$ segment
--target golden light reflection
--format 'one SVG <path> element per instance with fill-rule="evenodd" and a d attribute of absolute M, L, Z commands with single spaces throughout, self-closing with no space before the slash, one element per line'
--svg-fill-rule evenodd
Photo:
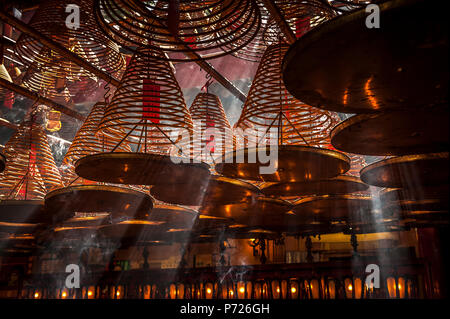
<path fill-rule="evenodd" d="M 367 80 L 365 85 L 364 88 L 366 94 L 368 98 L 370 103 L 374 109 L 379 109 L 378 101 L 377 100 L 374 93 L 373 93 L 371 88 L 370 85 L 372 81 L 373 77 L 372 77 Z"/>
<path fill-rule="evenodd" d="M 348 88 L 346 88 L 344 92 L 343 99 L 343 104 L 346 105 L 348 100 Z"/>

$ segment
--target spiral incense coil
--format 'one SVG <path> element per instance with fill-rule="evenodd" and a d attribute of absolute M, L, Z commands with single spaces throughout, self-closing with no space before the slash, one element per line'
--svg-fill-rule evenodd
<path fill-rule="evenodd" d="M 279 9 L 284 18 L 297 38 L 302 36 L 311 29 L 323 23 L 337 15 L 333 8 L 319 0 L 296 1 L 284 0 L 275 0 L 274 3 Z M 264 29 L 263 39 L 265 43 L 270 44 L 278 41 L 279 37 L 282 37 L 285 42 L 287 40 L 279 28 L 275 19 L 269 16 L 269 18 Z"/>
<path fill-rule="evenodd" d="M 186 106 L 181 89 L 167 61 L 160 60 L 163 55 L 162 51 L 151 48 L 140 48 L 131 60 L 125 72 L 120 85 L 117 89 L 110 104 L 106 107 L 105 114 L 99 126 L 99 131 L 109 136 L 116 134 L 124 138 L 127 143 L 132 146 L 133 151 L 143 153 L 169 154 L 172 147 L 180 145 L 178 133 L 192 134 L 193 126 L 191 116 Z M 190 136 L 184 136 L 189 143 Z"/>
<path fill-rule="evenodd" d="M 251 87 L 240 118 L 236 126 L 246 132 L 246 136 L 258 144 L 270 144 L 277 143 L 281 145 L 301 145 L 322 147 L 327 144 L 328 133 L 332 125 L 332 120 L 329 112 L 308 106 L 293 97 L 286 89 L 283 83 L 280 66 L 284 55 L 288 48 L 288 44 L 279 44 L 268 47 L 261 61 Z M 278 141 L 269 138 L 268 130 L 277 130 Z M 256 134 L 256 130 L 260 131 L 258 137 Z"/>
<path fill-rule="evenodd" d="M 100 134 L 96 134 L 99 124 L 104 115 L 106 104 L 105 102 L 98 102 L 93 106 L 91 111 L 85 121 L 76 134 L 63 160 L 63 180 L 65 185 L 71 182 L 71 185 L 75 185 L 89 183 L 94 183 L 82 179 L 75 174 L 73 164 L 79 159 L 85 156 L 93 154 L 111 151 L 120 141 L 122 137 L 111 134 L 107 137 Z M 117 147 L 117 151 L 130 152 L 131 150 L 130 146 L 126 143 L 122 143 Z"/>
<path fill-rule="evenodd" d="M 93 0 L 65 0 L 63 1 L 45 1 L 41 2 L 29 24 L 34 29 L 78 55 L 93 65 L 106 72 L 116 75 L 124 68 L 125 62 L 119 51 L 118 46 L 105 36 L 97 27 L 93 14 Z M 23 85 L 48 97 L 59 96 L 64 88 L 70 83 L 74 85 L 78 81 L 90 76 L 90 73 L 65 57 L 45 47 L 37 40 L 23 33 L 15 46 L 16 52 L 22 63 L 30 67 L 24 76 Z M 70 3 L 79 6 L 79 28 L 69 28 L 66 23 L 69 13 L 66 13 L 66 8 Z"/>
<path fill-rule="evenodd" d="M 186 53 L 193 52 L 203 55 L 214 49 L 224 49 L 209 56 L 203 56 L 202 58 L 216 58 L 238 50 L 248 44 L 258 32 L 261 22 L 259 9 L 255 2 L 250 0 L 214 0 L 210 1 L 190 0 L 173 1 L 163 0 L 154 2 L 134 0 L 95 0 L 95 13 L 98 24 L 114 41 L 131 50 L 142 45 L 163 49 L 168 52 L 179 53 Z M 191 54 L 188 58 L 178 55 L 168 57 L 174 61 L 198 60 L 200 58 Z M 160 57 L 166 59 L 165 55 Z"/>
<path fill-rule="evenodd" d="M 194 123 L 194 158 L 200 156 L 203 162 L 212 162 L 217 157 L 222 155 L 226 152 L 233 150 L 235 145 L 235 139 L 230 125 L 219 97 L 210 93 L 199 93 L 195 98 L 190 108 L 191 117 Z"/>
<path fill-rule="evenodd" d="M 268 44 L 264 40 L 264 35 L 268 27 L 267 23 L 269 20 L 270 15 L 262 2 L 263 1 L 256 1 L 261 15 L 261 26 L 256 34 L 250 42 L 243 47 L 236 51 L 232 51 L 230 54 L 240 59 L 252 62 L 257 62 L 259 63 L 266 49 Z M 226 46 L 221 49 L 225 51 L 229 51 L 240 44 L 244 41 L 248 42 L 247 41 L 250 36 L 253 36 L 253 34 L 249 34 L 249 35 Z"/>
<path fill-rule="evenodd" d="M 61 186 L 61 177 L 52 155 L 44 129 L 38 124 L 30 122 L 23 122 L 5 146 L 4 153 L 8 159 L 5 171 L 0 176 L 0 193 L 3 199 L 42 199 L 47 191 L 55 187 Z"/>
<path fill-rule="evenodd" d="M 3 101 L 4 104 L 7 104 L 9 102 L 13 101 L 14 97 L 14 93 L 0 86 L 0 101 Z M 6 80 L 10 82 L 13 82 L 11 77 L 8 72 L 4 64 L 0 64 L 0 78 Z"/>
<path fill-rule="evenodd" d="M 353 154 L 346 153 L 346 155 L 350 158 L 351 162 L 349 171 L 345 174 L 347 175 L 358 176 L 359 178 L 360 172 L 366 165 L 366 162 L 364 156 Z"/>

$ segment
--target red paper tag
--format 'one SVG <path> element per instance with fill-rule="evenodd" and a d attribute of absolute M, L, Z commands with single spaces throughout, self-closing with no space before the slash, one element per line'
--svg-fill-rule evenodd
<path fill-rule="evenodd" d="M 144 119 L 148 119 L 153 123 L 160 123 L 160 86 L 155 84 L 154 80 L 148 79 L 143 79 L 143 110 L 142 114 Z"/>
<path fill-rule="evenodd" d="M 296 38 L 298 38 L 302 37 L 305 33 L 309 31 L 310 27 L 310 18 L 308 17 L 305 18 L 297 19 L 295 23 L 296 27 Z"/>
<path fill-rule="evenodd" d="M 208 152 L 213 153 L 214 153 L 215 149 L 215 137 L 214 135 L 210 135 L 206 141 L 206 147 Z M 208 128 L 214 128 L 215 126 L 214 120 L 208 115 L 207 114 L 206 121 L 206 128 L 208 133 Z"/>

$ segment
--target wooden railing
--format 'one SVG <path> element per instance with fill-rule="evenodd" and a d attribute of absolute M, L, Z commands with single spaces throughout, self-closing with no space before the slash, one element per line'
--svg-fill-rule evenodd
<path fill-rule="evenodd" d="M 65 289 L 65 280 L 69 274 L 65 273 L 36 275 L 26 278 L 18 294 L 19 298 L 45 299 L 49 298 L 102 299 L 121 299 L 125 298 L 144 299 L 355 299 L 378 298 L 430 298 L 427 294 L 427 266 L 424 260 L 417 259 L 400 261 L 360 258 L 356 259 L 332 262 L 289 264 L 277 264 L 246 266 L 235 266 L 182 269 L 140 269 L 124 271 L 88 272 L 81 271 L 80 280 L 80 288 Z M 364 272 L 369 264 L 379 265 L 380 274 L 380 287 L 371 289 L 365 283 L 366 277 L 369 273 Z"/>

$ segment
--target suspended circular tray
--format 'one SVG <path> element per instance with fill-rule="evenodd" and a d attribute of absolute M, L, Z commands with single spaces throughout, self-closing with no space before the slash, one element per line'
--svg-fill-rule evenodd
<path fill-rule="evenodd" d="M 247 202 L 236 203 L 224 205 L 206 204 L 200 208 L 200 212 L 204 215 L 232 219 L 236 221 L 241 219 L 245 220 L 247 216 L 251 217 L 255 215 L 278 214 L 283 214 L 289 211 L 291 204 L 284 200 L 271 198 L 259 197 Z M 253 226 L 243 221 L 237 223 Z"/>
<path fill-rule="evenodd" d="M 40 223 L 45 224 L 51 224 L 51 223 L 63 220 L 66 218 L 67 214 L 62 214 L 58 216 L 54 216 L 50 213 L 44 209 L 44 202 L 39 200 L 2 200 L 0 203 L 0 222 L 19 223 L 25 223 L 36 224 Z"/>
<path fill-rule="evenodd" d="M 51 241 L 60 241 L 77 240 L 82 241 L 85 245 L 91 239 L 96 236 L 100 226 L 63 226 L 54 228 L 52 233 L 49 239 Z"/>
<path fill-rule="evenodd" d="M 194 225 L 193 230 L 195 232 L 201 232 L 209 230 L 216 230 L 216 229 L 225 227 L 231 224 L 232 224 L 232 220 L 228 218 L 208 215 L 206 215 L 202 213 L 198 217 L 197 221 Z"/>
<path fill-rule="evenodd" d="M 165 185 L 156 185 L 151 188 L 151 194 L 159 200 L 168 203 L 192 206 L 199 206 L 203 203 L 210 203 L 223 204 L 241 202 L 260 194 L 258 187 L 246 182 L 221 176 L 212 175 L 207 183 L 204 184 L 202 188 L 193 188 L 189 187 L 189 184 L 182 183 Z"/>
<path fill-rule="evenodd" d="M 8 233 L 13 234 L 30 234 L 34 233 L 41 228 L 42 224 L 26 223 L 16 223 L 4 222 L 0 221 L 0 232 Z"/>
<path fill-rule="evenodd" d="M 376 162 L 363 168 L 360 173 L 361 180 L 370 185 L 389 188 L 422 188 L 425 186 L 429 186 L 443 184 L 447 184 L 449 179 L 448 168 L 449 163 L 448 152 L 443 153 L 437 153 L 413 155 L 409 155 L 391 158 Z"/>
<path fill-rule="evenodd" d="M 375 218 L 372 212 L 372 198 L 369 196 L 345 195 L 325 195 L 323 196 L 314 196 L 303 198 L 296 202 L 292 209 L 299 219 L 309 222 L 315 221 L 320 222 L 344 221 L 349 222 L 371 221 Z"/>
<path fill-rule="evenodd" d="M 100 226 L 104 224 L 106 224 L 110 222 L 110 214 L 108 213 L 76 213 L 75 216 L 65 221 L 64 222 L 62 226 L 65 227 L 65 226 L 70 227 L 83 227 Z"/>
<path fill-rule="evenodd" d="M 448 16 L 443 2 L 435 0 L 396 0 L 379 3 L 380 28 L 366 28 L 366 20 L 370 18 L 364 7 L 357 11 L 333 19 L 317 27 L 295 42 L 286 54 L 282 68 L 284 82 L 289 92 L 300 100 L 312 106 L 344 113 L 364 113 L 378 111 L 390 108 L 407 108 L 445 103 L 448 99 Z"/>
<path fill-rule="evenodd" d="M 271 163 L 262 163 L 257 160 L 259 157 L 258 153 L 269 154 L 270 147 L 248 148 L 239 150 L 225 154 L 220 163 L 216 164 L 215 169 L 219 174 L 234 178 L 264 181 L 269 182 L 295 182 L 335 177 L 340 174 L 343 174 L 350 169 L 350 159 L 345 155 L 339 152 L 327 149 L 313 147 L 294 145 L 279 145 L 277 154 L 273 154 L 272 163 L 277 172 L 268 174 L 262 174 L 260 170 L 267 166 Z M 252 163 L 249 159 L 256 159 L 256 163 Z M 244 161 L 244 163 L 239 163 L 239 161 Z"/>
<path fill-rule="evenodd" d="M 82 177 L 94 181 L 121 184 L 142 185 L 151 185 L 181 183 L 187 184 L 193 188 L 201 188 L 208 181 L 210 174 L 208 165 L 204 163 L 182 163 L 176 164 L 170 156 L 156 154 L 115 152 L 113 153 L 103 153 L 86 156 L 78 160 L 75 164 L 75 172 Z"/>
<path fill-rule="evenodd" d="M 200 243 L 217 243 L 221 240 L 230 239 L 245 239 L 262 238 L 271 240 L 276 239 L 281 236 L 276 232 L 258 228 L 260 229 L 255 229 L 243 232 L 229 232 L 217 234 L 202 234 L 193 238 L 191 242 Z"/>
<path fill-rule="evenodd" d="M 0 153 L 0 173 L 3 172 L 6 166 L 6 157 L 4 155 Z"/>
<path fill-rule="evenodd" d="M 138 241 L 151 241 L 159 239 L 158 235 L 165 232 L 164 222 L 157 222 L 153 221 L 143 220 L 133 219 L 135 220 L 127 220 L 122 222 L 100 227 L 99 232 L 102 237 L 115 241 L 119 241 L 127 245 L 133 244 Z"/>
<path fill-rule="evenodd" d="M 154 222 L 164 222 L 166 227 L 191 229 L 196 221 L 198 216 L 198 212 L 192 209 L 180 206 L 174 205 L 162 204 L 160 203 L 154 207 L 149 216 L 147 220 Z"/>
<path fill-rule="evenodd" d="M 28 234 L 22 235 L 18 235 L 14 234 L 14 235 L 1 236 L 0 239 L 0 250 L 2 250 L 6 248 L 33 248 L 35 245 L 36 238 L 33 236 Z"/>
<path fill-rule="evenodd" d="M 448 211 L 412 211 L 408 212 L 402 212 L 402 218 L 400 222 L 407 227 L 413 228 L 434 227 L 444 226 L 447 227 L 450 222 L 450 216 Z"/>
<path fill-rule="evenodd" d="M 386 189 L 380 192 L 380 199 L 383 211 L 386 216 L 390 216 L 404 211 L 448 211 L 449 201 L 448 185 L 442 185 L 438 186 L 413 189 Z"/>
<path fill-rule="evenodd" d="M 49 193 L 45 197 L 45 203 L 46 209 L 54 214 L 58 214 L 61 212 L 72 213 L 72 217 L 75 212 L 85 212 L 90 213 L 99 212 L 109 212 L 114 216 L 147 217 L 153 207 L 153 200 L 149 195 L 139 191 L 121 187 L 105 185 L 79 185 L 77 186 L 71 186 L 55 190 Z"/>
<path fill-rule="evenodd" d="M 351 223 L 350 227 L 346 227 L 342 232 L 345 234 L 366 234 L 373 233 L 390 232 L 407 230 L 407 228 L 403 225 L 396 219 L 387 219 L 383 220 L 377 220 L 372 222 L 366 223 Z"/>
<path fill-rule="evenodd" d="M 350 153 L 379 156 L 386 155 L 403 155 L 416 154 L 445 151 L 449 149 L 449 117 L 448 105 L 443 106 L 413 109 L 406 111 L 390 111 L 377 114 L 365 114 L 353 116 L 336 126 L 331 133 L 331 140 L 332 144 L 336 149 Z"/>
<path fill-rule="evenodd" d="M 339 194 L 345 194 L 364 191 L 368 189 L 368 185 L 364 184 L 359 178 L 352 176 L 346 176 L 342 175 L 329 179 L 317 180 L 301 182 L 287 182 L 274 184 L 263 187 L 261 190 L 265 196 L 283 197 L 316 195 Z"/>
<path fill-rule="evenodd" d="M 15 256 L 17 257 L 21 255 L 26 255 L 30 256 L 30 255 L 36 248 L 36 237 L 29 235 L 19 235 L 13 234 L 15 235 L 4 236 L 0 237 L 0 256 Z"/>

